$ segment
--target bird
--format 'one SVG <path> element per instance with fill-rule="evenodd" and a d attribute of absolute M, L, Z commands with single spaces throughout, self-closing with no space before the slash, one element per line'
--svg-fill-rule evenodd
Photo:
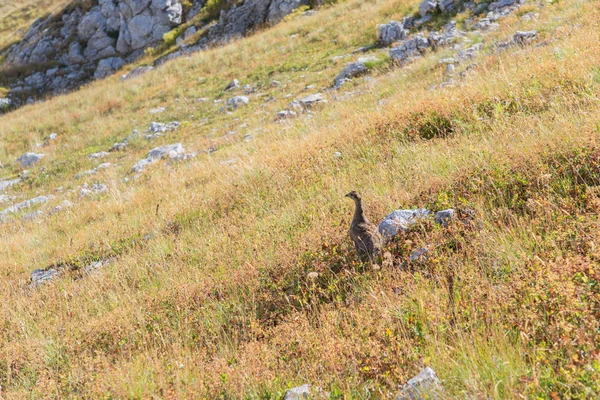
<path fill-rule="evenodd" d="M 355 204 L 355 210 L 353 219 L 350 227 L 349 234 L 361 259 L 368 259 L 372 261 L 380 254 L 383 244 L 383 239 L 378 231 L 378 227 L 369 221 L 367 217 L 365 216 L 362 204 L 362 199 L 356 191 L 352 191 L 344 196 L 353 200 Z"/>

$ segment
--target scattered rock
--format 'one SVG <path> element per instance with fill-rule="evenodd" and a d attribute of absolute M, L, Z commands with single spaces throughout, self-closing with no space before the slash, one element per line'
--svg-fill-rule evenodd
<path fill-rule="evenodd" d="M 28 167 L 36 163 L 40 160 L 45 156 L 45 154 L 27 153 L 26 153 L 19 157 L 16 161 L 23 167 Z"/>
<path fill-rule="evenodd" d="M 152 109 L 148 111 L 150 115 L 151 114 L 158 114 L 163 113 L 167 110 L 166 109 L 165 107 L 157 107 L 159 108 Z"/>
<path fill-rule="evenodd" d="M 425 209 L 417 209 L 413 210 L 397 210 L 387 215 L 379 225 L 378 229 L 380 234 L 387 240 L 389 240 L 401 231 L 407 231 L 409 227 L 415 223 L 417 219 L 429 216 L 431 212 Z"/>
<path fill-rule="evenodd" d="M 423 0 L 419 6 L 419 14 L 421 17 L 425 17 L 429 14 L 430 14 L 434 13 L 438 6 L 438 5 L 437 1 L 433 0 Z"/>
<path fill-rule="evenodd" d="M 513 5 L 518 1 L 516 0 L 499 0 L 488 5 L 488 9 L 489 11 L 493 11 L 497 9 Z"/>
<path fill-rule="evenodd" d="M 537 20 L 539 14 L 531 12 L 529 12 L 521 16 L 521 20 L 526 21 Z M 1 104 L 0 106 L 1 108 Z"/>
<path fill-rule="evenodd" d="M 11 206 L 7 208 L 0 212 L 0 217 L 11 213 L 15 213 L 21 210 L 32 207 L 34 205 L 46 203 L 52 199 L 52 196 L 39 196 L 28 200 Z"/>
<path fill-rule="evenodd" d="M 59 272 L 53 268 L 48 270 L 40 269 L 34 270 L 31 276 L 31 283 L 30 287 L 36 288 L 44 284 L 53 280 L 59 276 Z"/>
<path fill-rule="evenodd" d="M 4 191 L 9 188 L 21 182 L 21 179 L 17 178 L 16 179 L 0 180 L 0 191 Z"/>
<path fill-rule="evenodd" d="M 135 68 L 130 72 L 129 73 L 122 76 L 121 79 L 124 80 L 135 78 L 143 75 L 153 70 L 155 68 L 151 66 L 140 66 Z"/>
<path fill-rule="evenodd" d="M 113 145 L 108 151 L 111 152 L 120 151 L 122 150 L 129 145 L 129 143 L 128 139 L 126 139 L 122 142 L 118 142 L 114 144 Z"/>
<path fill-rule="evenodd" d="M 401 45 L 397 47 L 390 49 L 389 54 L 394 61 L 403 63 L 407 61 L 412 58 L 419 57 L 421 56 L 422 51 L 430 47 L 430 43 L 428 39 L 420 35 L 417 35 L 412 38 L 407 40 Z"/>
<path fill-rule="evenodd" d="M 436 212 L 434 216 L 434 221 L 438 224 L 444 226 L 445 226 L 449 225 L 452 220 L 453 219 L 455 214 L 455 210 L 453 209 L 446 209 L 448 210 L 444 210 Z"/>
<path fill-rule="evenodd" d="M 244 96 L 235 96 L 227 101 L 227 104 L 228 108 L 232 109 L 236 109 L 240 106 L 244 105 L 244 106 L 249 104 L 249 100 L 248 97 Z"/>
<path fill-rule="evenodd" d="M 277 113 L 275 117 L 275 121 L 281 121 L 287 119 L 295 118 L 297 115 L 297 113 L 295 111 L 283 110 Z"/>
<path fill-rule="evenodd" d="M 181 123 L 178 121 L 174 121 L 167 123 L 151 122 L 150 126 L 147 132 L 152 134 L 163 133 L 169 132 L 177 130 Z"/>
<path fill-rule="evenodd" d="M 360 62 L 355 62 L 346 66 L 342 72 L 335 78 L 334 83 L 334 88 L 340 88 L 344 82 L 348 81 L 352 78 L 365 74 L 368 70 L 364 63 Z"/>
<path fill-rule="evenodd" d="M 100 61 L 96 70 L 94 74 L 94 79 L 102 79 L 112 74 L 116 71 L 124 66 L 126 62 L 122 58 L 118 57 L 112 57 L 110 58 L 104 59 Z"/>
<path fill-rule="evenodd" d="M 517 31 L 513 37 L 513 40 L 516 44 L 523 45 L 527 44 L 537 38 L 537 31 L 533 30 L 534 31 Z"/>
<path fill-rule="evenodd" d="M 132 172 L 142 172 L 148 164 L 152 163 L 166 157 L 173 159 L 179 159 L 180 156 L 184 155 L 184 149 L 181 143 L 176 143 L 178 144 L 174 144 L 153 149 L 148 153 L 147 157 L 139 161 L 132 168 Z"/>
<path fill-rule="evenodd" d="M 378 42 L 383 46 L 388 46 L 395 42 L 406 39 L 408 32 L 404 27 L 404 25 L 400 22 L 392 21 L 386 24 L 379 25 Z"/>
<path fill-rule="evenodd" d="M 301 109 L 306 110 L 310 109 L 319 104 L 323 104 L 327 102 L 324 100 L 323 96 L 320 92 L 316 94 L 310 95 L 297 100 L 297 105 L 299 105 Z M 291 106 L 294 108 L 295 104 Z"/>
<path fill-rule="evenodd" d="M 100 159 L 105 157 L 109 155 L 109 153 L 107 152 L 96 152 L 98 153 L 93 153 L 87 156 L 88 159 Z"/>
<path fill-rule="evenodd" d="M 96 272 L 105 267 L 111 263 L 115 261 L 114 257 L 109 259 L 101 260 L 93 262 L 84 267 L 84 271 L 83 269 L 84 274 L 91 274 Z"/>
<path fill-rule="evenodd" d="M 396 400 L 422 400 L 440 398 L 439 394 L 442 390 L 442 386 L 433 369 L 429 367 L 426 367 L 416 376 L 408 381 L 402 388 L 401 392 L 396 396 Z"/>
<path fill-rule="evenodd" d="M 67 200 L 63 200 L 63 202 L 62 203 L 58 205 L 50 211 L 50 215 L 53 215 L 62 211 L 66 209 L 70 208 L 74 206 L 73 203 Z"/>
<path fill-rule="evenodd" d="M 99 183 L 94 183 L 91 185 L 84 184 L 81 188 L 80 191 L 80 196 L 84 197 L 88 197 L 93 195 L 98 194 L 106 193 L 108 190 L 107 185 Z"/>
<path fill-rule="evenodd" d="M 429 253 L 429 249 L 427 248 L 421 248 L 412 252 L 410 256 L 410 262 L 412 263 L 416 263 L 427 260 L 427 254 Z"/>
<path fill-rule="evenodd" d="M 321 399 L 325 399 L 329 398 L 330 394 L 324 391 L 320 388 L 309 384 L 304 384 L 304 385 L 290 389 L 285 394 L 283 400 L 296 400 Z M 316 278 L 318 274 L 314 272 L 309 274 L 313 274 L 317 274 Z"/>
<path fill-rule="evenodd" d="M 236 79 L 235 79 L 229 83 L 224 89 L 224 91 L 227 91 L 239 88 L 240 86 L 240 82 Z"/>

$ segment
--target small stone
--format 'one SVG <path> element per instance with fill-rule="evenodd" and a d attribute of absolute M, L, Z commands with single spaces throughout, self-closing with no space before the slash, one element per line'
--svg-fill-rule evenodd
<path fill-rule="evenodd" d="M 235 79 L 229 83 L 225 88 L 224 91 L 227 91 L 239 88 L 240 86 L 240 82 L 236 79 Z"/>
<path fill-rule="evenodd" d="M 446 209 L 448 210 L 444 210 L 436 212 L 434 217 L 434 221 L 438 224 L 444 226 L 448 226 L 454 217 L 455 213 L 455 209 Z"/>
<path fill-rule="evenodd" d="M 88 197 L 94 194 L 101 194 L 107 192 L 108 190 L 107 186 L 104 184 L 99 183 L 95 183 L 91 185 L 84 184 L 80 190 L 80 195 L 86 197 Z"/>
<path fill-rule="evenodd" d="M 341 87 L 343 83 L 352 78 L 365 74 L 368 70 L 364 63 L 360 62 L 355 62 L 346 66 L 342 72 L 335 77 L 334 83 L 334 87 L 337 88 Z"/>
<path fill-rule="evenodd" d="M 323 95 L 321 93 L 317 93 L 317 94 L 310 95 L 302 98 L 297 101 L 302 108 L 305 109 L 309 109 L 313 107 L 318 104 L 321 104 L 327 102 L 323 99 Z"/>
<path fill-rule="evenodd" d="M 315 280 L 319 277 L 319 273 L 315 272 L 310 272 L 307 274 L 307 278 L 310 280 Z"/>
<path fill-rule="evenodd" d="M 167 110 L 166 109 L 165 107 L 160 107 L 158 108 L 157 108 L 149 110 L 149 114 L 156 114 L 163 113 Z"/>
<path fill-rule="evenodd" d="M 518 44 L 523 45 L 528 43 L 536 39 L 537 37 L 537 31 L 533 30 L 534 31 L 517 31 L 513 37 L 513 41 Z"/>
<path fill-rule="evenodd" d="M 304 385 L 291 389 L 286 392 L 284 396 L 284 400 L 302 400 L 311 398 L 311 385 L 305 383 Z"/>
<path fill-rule="evenodd" d="M 33 272 L 31 278 L 31 287 L 38 287 L 48 282 L 53 280 L 59 276 L 58 270 L 52 268 L 47 270 L 42 269 L 38 269 Z"/>
<path fill-rule="evenodd" d="M 45 154 L 27 153 L 26 153 L 19 157 L 16 161 L 23 167 L 28 167 L 36 163 L 40 160 L 45 156 Z"/>
<path fill-rule="evenodd" d="M 281 121 L 287 119 L 293 118 L 297 116 L 297 114 L 295 111 L 283 110 L 277 113 L 275 117 L 275 121 Z"/>
<path fill-rule="evenodd" d="M 155 122 L 151 122 L 150 126 L 147 132 L 152 133 L 163 133 L 177 130 L 180 125 L 180 121 L 173 121 L 166 124 L 164 123 Z"/>
<path fill-rule="evenodd" d="M 88 159 L 100 159 L 105 157 L 109 155 L 109 153 L 107 152 L 96 152 L 98 153 L 93 153 L 87 156 Z"/>
<path fill-rule="evenodd" d="M 73 203 L 67 200 L 63 200 L 63 202 L 50 211 L 50 215 L 53 215 L 59 212 L 69 208 L 73 207 Z"/>
<path fill-rule="evenodd" d="M 126 139 L 122 142 L 118 142 L 114 144 L 113 145 L 108 151 L 111 152 L 120 151 L 122 150 L 129 145 L 128 139 Z"/>
<path fill-rule="evenodd" d="M 409 380 L 402 388 L 401 393 L 396 396 L 396 400 L 421 400 L 439 398 L 439 393 L 442 389 L 441 384 L 433 369 L 429 367 L 426 367 L 415 377 Z"/>
<path fill-rule="evenodd" d="M 340 158 L 342 157 L 342 153 L 340 152 L 336 152 L 332 155 L 336 158 Z"/>
<path fill-rule="evenodd" d="M 248 97 L 244 96 L 235 96 L 227 101 L 227 104 L 228 108 L 232 109 L 236 109 L 240 106 L 244 106 L 249 104 L 249 100 Z"/>

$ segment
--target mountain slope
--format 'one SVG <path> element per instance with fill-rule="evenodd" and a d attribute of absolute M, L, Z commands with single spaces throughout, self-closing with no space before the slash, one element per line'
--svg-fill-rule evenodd
<path fill-rule="evenodd" d="M 76 92 L 22 108 L 1 117 L 0 180 L 23 179 L 2 193 L 6 207 L 44 195 L 47 203 L 6 215 L 0 226 L 2 349 L 0 384 L 6 397 L 280 398 L 288 388 L 308 382 L 326 389 L 333 398 L 387 398 L 426 364 L 437 372 L 448 398 L 596 397 L 600 391 L 598 336 L 598 165 L 600 45 L 597 1 L 524 6 L 499 21 L 497 30 L 465 34 L 467 48 L 484 43 L 475 58 L 456 63 L 451 82 L 441 61 L 459 52 L 448 46 L 430 50 L 403 65 L 391 64 L 388 48 L 371 48 L 368 73 L 327 92 L 346 63 L 365 55 L 351 52 L 376 42 L 378 25 L 414 14 L 419 4 L 401 0 L 349 1 L 319 10 L 315 15 L 290 18 L 276 27 L 228 45 L 178 59 L 140 77 L 123 81 L 114 76 Z M 380 269 L 358 262 L 347 234 L 353 206 L 342 196 L 354 188 L 362 194 L 368 216 L 375 222 L 394 209 L 424 207 L 437 210 L 453 207 L 475 211 L 471 224 L 454 223 L 446 229 L 424 220 L 389 246 L 397 263 Z M 196 158 L 155 161 L 138 174 L 131 169 L 153 148 L 177 143 Z M 318 92 L 328 101 L 290 119 L 274 122 L 275 115 L 295 100 Z M 181 122 L 177 129 L 147 141 L 145 131 L 155 122 Z M 31 273 L 38 268 L 58 271 L 60 276 L 38 287 L 31 287 Z M 26 172 L 14 160 L 29 150 L 46 155 Z M 537 30 L 537 39 L 526 45 L 508 45 L 516 31 Z M 430 253 L 403 269 L 414 251 L 428 246 Z M 91 157 L 128 138 L 127 145 L 98 159 Z M 235 96 L 248 96 L 248 104 L 227 108 L 227 101 Z M 432 30 L 448 21 L 438 15 L 426 27 Z M 457 24 L 469 26 L 469 14 L 458 14 Z M 239 89 L 223 90 L 234 78 L 241 82 Z"/>

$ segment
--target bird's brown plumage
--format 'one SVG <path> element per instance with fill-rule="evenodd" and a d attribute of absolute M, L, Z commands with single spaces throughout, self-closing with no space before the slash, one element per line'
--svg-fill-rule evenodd
<path fill-rule="evenodd" d="M 352 240 L 358 253 L 361 258 L 367 258 L 373 260 L 373 258 L 378 256 L 381 250 L 383 242 L 381 235 L 379 234 L 377 226 L 370 222 L 364 213 L 362 205 L 362 199 L 355 190 L 345 195 L 355 201 L 355 210 L 349 233 Z"/>

